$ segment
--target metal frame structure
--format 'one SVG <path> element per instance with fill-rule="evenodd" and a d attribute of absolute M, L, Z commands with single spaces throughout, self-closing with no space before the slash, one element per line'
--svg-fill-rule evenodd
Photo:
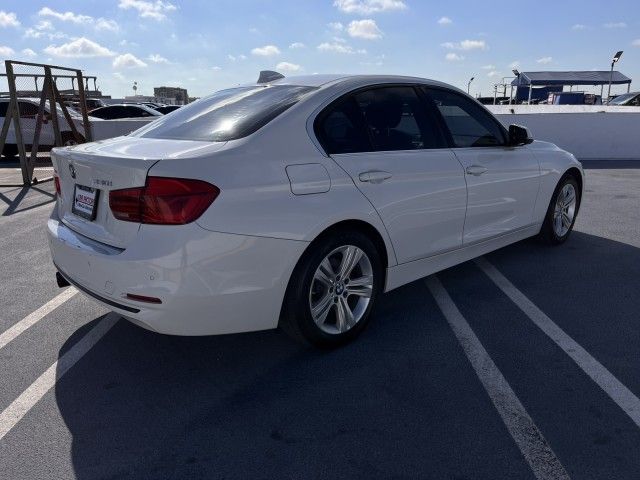
<path fill-rule="evenodd" d="M 5 60 L 5 75 L 8 83 L 9 103 L 6 115 L 0 133 L 0 152 L 3 151 L 11 122 L 13 123 L 23 180 L 23 185 L 31 185 L 33 181 L 33 174 L 37 155 L 40 144 L 40 136 L 43 124 L 50 120 L 54 134 L 54 146 L 62 146 L 63 142 L 58 115 L 58 106 L 76 142 L 92 141 L 91 130 L 86 103 L 85 83 L 88 87 L 89 78 L 93 78 L 95 83 L 95 77 L 84 77 L 81 70 L 66 67 L 9 60 Z M 34 78 L 36 89 L 35 93 L 40 92 L 38 112 L 36 118 L 34 139 L 25 139 L 21 123 L 19 104 L 20 92 L 17 87 L 16 79 L 28 77 Z M 84 135 L 80 135 L 64 101 L 64 96 L 60 92 L 57 85 L 58 79 L 70 79 L 72 83 L 72 95 L 78 97 L 84 130 Z M 30 67 L 41 69 L 43 73 L 33 74 L 15 73 L 14 66 Z M 73 72 L 68 75 L 55 75 L 52 71 Z M 45 108 L 47 101 L 50 112 L 49 118 L 45 118 Z M 44 79 L 41 90 L 38 87 L 38 78 Z M 30 155 L 27 155 L 27 145 L 31 146 Z M 77 81 L 77 94 L 75 89 Z"/>

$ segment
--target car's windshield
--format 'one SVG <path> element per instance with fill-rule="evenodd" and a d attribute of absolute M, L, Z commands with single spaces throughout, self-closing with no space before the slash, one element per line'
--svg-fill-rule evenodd
<path fill-rule="evenodd" d="M 625 94 L 619 95 L 619 96 L 613 99 L 608 103 L 611 105 L 619 105 L 624 103 L 633 98 L 638 94 L 634 93 L 627 93 Z"/>
<path fill-rule="evenodd" d="M 183 107 L 132 133 L 131 135 L 146 138 L 211 141 L 218 142 L 241 138 L 254 132 L 296 103 L 306 94 L 316 89 L 312 87 L 284 85 L 258 86 L 240 87 L 223 90 Z"/>

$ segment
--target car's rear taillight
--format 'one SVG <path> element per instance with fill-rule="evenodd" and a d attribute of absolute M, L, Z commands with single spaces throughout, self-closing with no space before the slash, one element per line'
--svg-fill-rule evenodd
<path fill-rule="evenodd" d="M 131 188 L 111 191 L 109 195 L 109 202 L 110 208 L 115 218 L 120 220 L 148 224 L 170 224 L 174 225 L 190 223 L 198 219 L 217 197 L 220 191 L 216 186 L 200 180 L 162 177 L 148 177 L 145 187 Z"/>
<path fill-rule="evenodd" d="M 61 196 L 61 187 L 60 180 L 59 176 L 55 173 L 54 172 L 53 181 L 54 179 L 55 191 L 57 196 Z"/>

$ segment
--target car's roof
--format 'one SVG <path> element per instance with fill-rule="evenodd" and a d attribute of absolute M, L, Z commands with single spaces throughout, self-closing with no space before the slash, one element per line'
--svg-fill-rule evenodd
<path fill-rule="evenodd" d="M 352 74 L 315 74 L 311 75 L 303 75 L 286 77 L 270 82 L 271 85 L 294 85 L 316 87 L 322 87 L 327 85 L 348 82 L 369 83 L 373 84 L 378 83 L 391 83 L 395 82 L 402 83 L 417 83 L 449 87 L 449 85 L 437 81 L 419 77 L 398 75 L 374 75 Z"/>

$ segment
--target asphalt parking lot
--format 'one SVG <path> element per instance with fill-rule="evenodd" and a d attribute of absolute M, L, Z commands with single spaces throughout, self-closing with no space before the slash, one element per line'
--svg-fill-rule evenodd
<path fill-rule="evenodd" d="M 51 181 L 30 189 L 0 186 L 0 479 L 290 478 L 571 479 L 640 479 L 640 164 L 597 164 L 587 172 L 586 189 L 574 233 L 564 246 L 552 248 L 527 240 L 383 295 L 369 329 L 353 344 L 329 353 L 294 344 L 280 331 L 198 338 L 167 337 L 148 332 L 116 317 L 72 289 L 57 289 L 43 229 L 53 203 Z"/>

